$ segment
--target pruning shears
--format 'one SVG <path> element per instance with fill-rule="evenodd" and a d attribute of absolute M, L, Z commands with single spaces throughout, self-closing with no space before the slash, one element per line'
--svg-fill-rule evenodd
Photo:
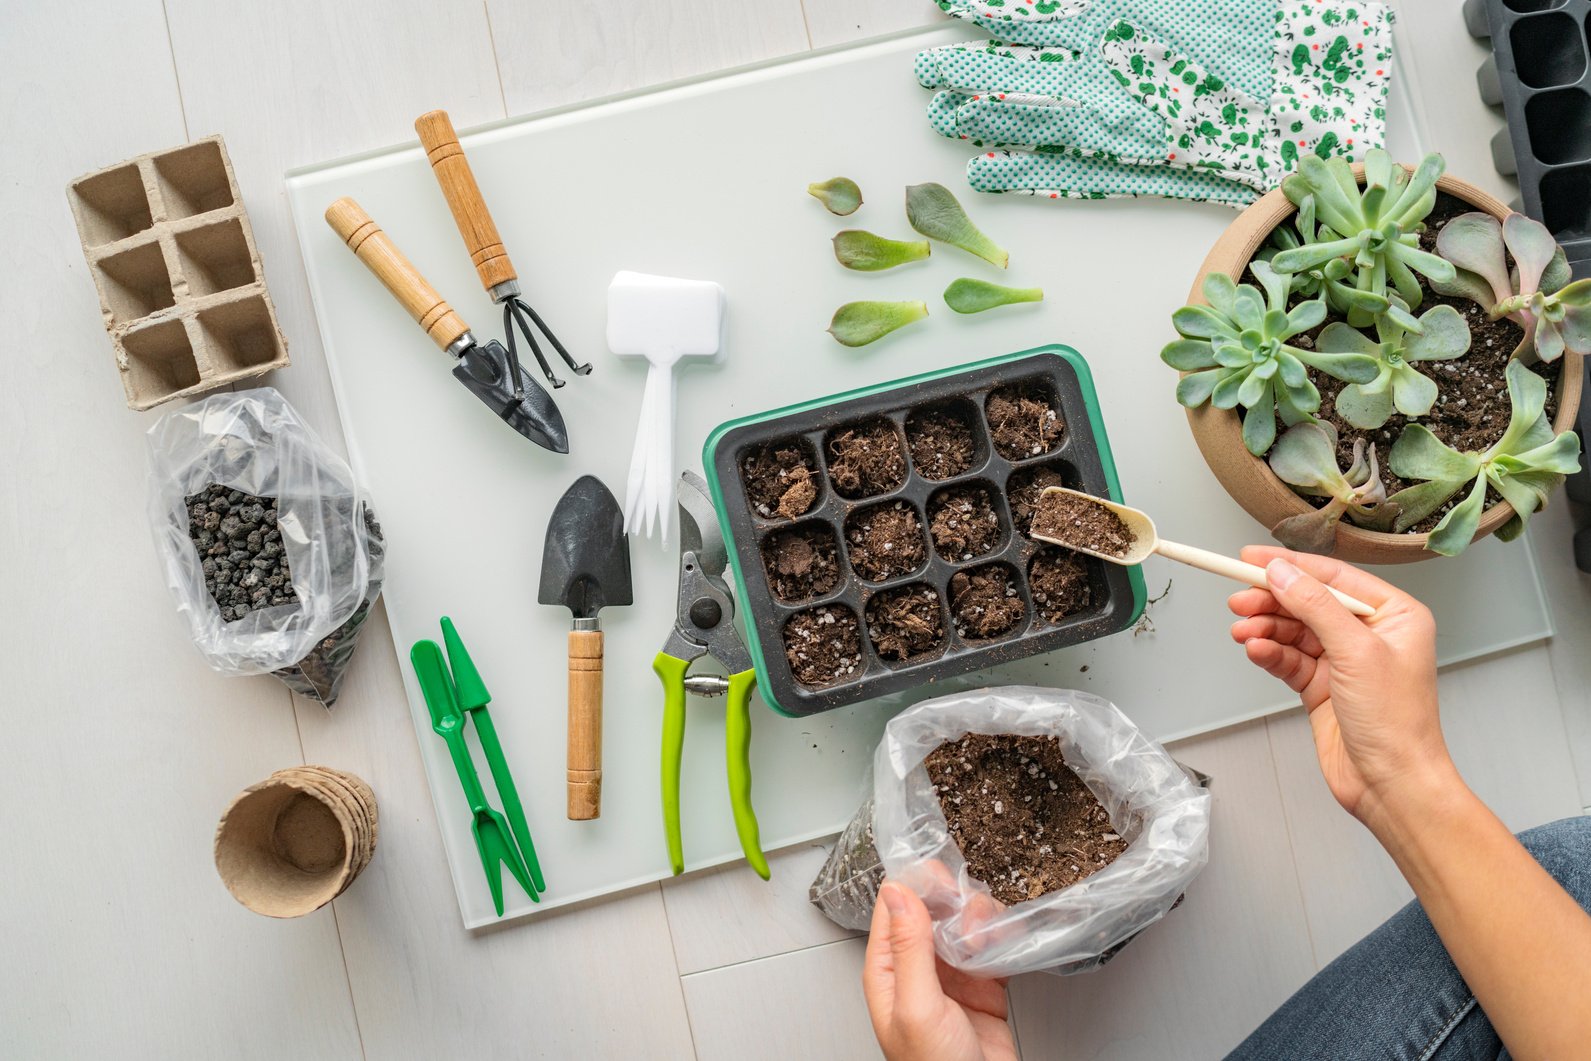
<path fill-rule="evenodd" d="M 726 763 L 731 803 L 737 834 L 748 863 L 765 881 L 771 874 L 760 846 L 759 828 L 751 800 L 750 737 L 750 696 L 757 680 L 749 654 L 734 623 L 735 605 L 722 574 L 728 567 L 727 551 L 705 481 L 694 472 L 684 471 L 675 487 L 680 516 L 680 551 L 677 614 L 673 629 L 653 664 L 665 692 L 661 770 L 665 834 L 673 874 L 684 871 L 680 815 L 680 774 L 684 741 L 687 692 L 706 697 L 726 695 Z M 727 677 L 686 674 L 693 662 L 710 654 L 728 671 Z"/>
<path fill-rule="evenodd" d="M 449 617 L 440 620 L 448 654 L 432 640 L 417 641 L 410 650 L 411 663 L 432 719 L 432 728 L 446 742 L 472 816 L 472 831 L 498 916 L 504 909 L 501 867 L 506 866 L 534 903 L 546 889 L 524 811 L 487 706 L 491 697 Z M 467 720 L 472 720 L 507 816 L 489 805 L 463 732 Z"/>

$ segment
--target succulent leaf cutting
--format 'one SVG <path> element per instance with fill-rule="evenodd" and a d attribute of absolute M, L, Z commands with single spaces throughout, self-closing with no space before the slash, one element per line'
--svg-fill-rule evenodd
<path fill-rule="evenodd" d="M 1349 383 L 1371 383 L 1381 369 L 1376 359 L 1364 353 L 1332 353 L 1289 344 L 1288 340 L 1323 323 L 1327 305 L 1316 298 L 1287 309 L 1290 279 L 1258 260 L 1250 268 L 1265 288 L 1264 293 L 1249 284 L 1238 285 L 1221 273 L 1206 279 L 1203 290 L 1208 306 L 1184 306 L 1173 315 L 1173 323 L 1182 338 L 1167 345 L 1160 354 L 1164 363 L 1186 373 L 1176 389 L 1179 403 L 1190 408 L 1209 402 L 1217 409 L 1244 407 L 1243 441 L 1251 453 L 1263 457 L 1275 440 L 1277 414 L 1289 426 L 1303 422 L 1320 407 L 1320 393 L 1305 371 L 1305 365 Z"/>

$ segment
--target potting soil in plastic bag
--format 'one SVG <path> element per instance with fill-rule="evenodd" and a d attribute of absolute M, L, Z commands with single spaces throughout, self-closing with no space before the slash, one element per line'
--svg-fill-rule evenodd
<path fill-rule="evenodd" d="M 335 701 L 359 633 L 382 585 L 384 545 L 381 531 L 346 462 L 324 444 L 275 388 L 261 388 L 212 396 L 163 416 L 148 432 L 151 484 L 149 515 L 156 546 L 176 608 L 188 622 L 194 644 L 212 668 L 226 676 L 271 673 L 298 692 L 329 705 Z M 275 523 L 297 601 L 260 607 L 228 622 L 206 584 L 204 561 L 190 536 L 188 499 L 214 484 L 261 498 L 276 499 Z"/>
<path fill-rule="evenodd" d="M 852 929 L 867 929 L 883 877 L 904 883 L 923 899 L 933 917 L 936 951 L 945 962 L 977 976 L 1006 976 L 1035 971 L 1071 973 L 1097 968 L 1131 937 L 1169 912 L 1207 861 L 1211 796 L 1159 745 L 1151 741 L 1112 703 L 1079 691 L 1009 686 L 949 695 L 918 704 L 890 720 L 874 756 L 874 793 L 848 825 L 811 888 L 811 900 L 835 922 Z M 1056 737 L 1066 762 L 1104 807 L 1114 828 L 1129 844 L 1115 861 L 1073 885 L 1007 906 L 996 901 L 985 884 L 971 877 L 949 829 L 924 761 L 936 748 L 970 733 Z"/>

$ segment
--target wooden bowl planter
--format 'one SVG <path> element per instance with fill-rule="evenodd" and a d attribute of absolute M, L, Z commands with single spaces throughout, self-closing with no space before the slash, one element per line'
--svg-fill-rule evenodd
<path fill-rule="evenodd" d="M 1207 403 L 1186 411 L 1197 446 L 1209 467 L 1234 500 L 1268 530 L 1284 519 L 1312 511 L 1312 505 L 1273 473 L 1265 459 L 1252 455 L 1243 443 L 1239 411 L 1218 409 Z M 1203 304 L 1202 284 L 1207 276 L 1220 271 L 1241 284 L 1253 256 L 1265 245 L 1275 228 L 1291 219 L 1297 208 L 1280 189 L 1269 192 L 1245 210 L 1214 244 L 1192 285 L 1189 303 Z M 1437 555 L 1426 549 L 1429 533 L 1387 533 L 1361 528 L 1344 519 L 1338 523 L 1333 557 L 1360 564 L 1388 564 L 1421 561 Z M 1583 375 L 1582 355 L 1567 350 L 1561 359 L 1554 432 L 1572 430 L 1581 399 Z M 1437 181 L 1437 189 L 1501 220 L 1511 212 L 1505 204 L 1470 183 L 1445 174 Z M 1475 538 L 1492 534 L 1513 516 L 1513 507 L 1502 500 L 1483 512 Z M 1363 166 L 1353 167 L 1363 181 Z"/>

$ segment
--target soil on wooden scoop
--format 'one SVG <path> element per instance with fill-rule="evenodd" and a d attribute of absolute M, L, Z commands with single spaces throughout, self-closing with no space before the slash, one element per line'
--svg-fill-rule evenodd
<path fill-rule="evenodd" d="M 838 430 L 827 440 L 829 476 L 840 496 L 851 498 L 869 497 L 895 489 L 905 480 L 906 462 L 898 432 L 888 420 L 878 419 L 866 423 Z"/>
<path fill-rule="evenodd" d="M 860 577 L 872 581 L 882 581 L 918 570 L 928 559 L 920 521 L 915 511 L 903 501 L 881 503 L 853 514 L 846 523 L 847 553 L 852 567 Z"/>
<path fill-rule="evenodd" d="M 817 497 L 817 488 L 812 464 L 804 446 L 791 440 L 758 446 L 742 462 L 742 476 L 748 500 L 756 513 L 766 519 L 782 518 L 793 520 L 810 511 Z"/>
<path fill-rule="evenodd" d="M 200 558 L 205 588 L 218 606 L 223 622 L 235 622 L 255 611 L 273 606 L 297 604 L 298 599 L 277 522 L 277 498 L 254 496 L 216 483 L 185 498 L 189 536 Z"/>
<path fill-rule="evenodd" d="M 774 532 L 763 541 L 761 551 L 770 587 L 775 595 L 785 601 L 794 602 L 826 594 L 834 588 L 839 578 L 836 541 L 827 527 L 806 526 Z"/>
<path fill-rule="evenodd" d="M 826 605 L 793 615 L 785 624 L 784 635 L 786 655 L 796 681 L 807 686 L 828 685 L 854 675 L 861 666 L 859 623 L 854 613 L 844 606 Z"/>
<path fill-rule="evenodd" d="M 927 510 L 930 523 L 930 533 L 939 555 L 952 562 L 968 561 L 993 551 L 1002 537 L 999 519 L 988 490 L 981 487 L 949 487 L 930 498 Z"/>
<path fill-rule="evenodd" d="M 945 645 L 945 632 L 938 592 L 930 587 L 920 584 L 881 592 L 870 601 L 866 610 L 869 636 L 878 655 L 888 661 L 904 661 L 931 654 Z"/>
<path fill-rule="evenodd" d="M 1088 608 L 1093 600 L 1092 587 L 1085 561 L 1078 553 L 1047 545 L 1033 559 L 1029 568 L 1029 585 L 1036 612 L 1049 623 L 1057 623 Z"/>
<path fill-rule="evenodd" d="M 1041 388 L 1028 383 L 996 389 L 987 400 L 986 412 L 995 449 L 1008 460 L 1024 460 L 1043 454 L 1056 447 L 1064 433 L 1065 425 L 1049 394 Z"/>
<path fill-rule="evenodd" d="M 951 834 L 966 861 L 969 874 L 986 885 L 995 899 L 1007 906 L 1068 887 L 1107 867 L 1127 849 L 1129 843 L 1116 832 L 1103 805 L 1064 761 L 1059 741 L 1052 737 L 970 734 L 941 746 L 927 756 L 925 766 L 938 795 Z"/>
<path fill-rule="evenodd" d="M 1138 540 L 1121 519 L 1107 507 L 1088 497 L 1056 491 L 1041 494 L 1032 524 L 1032 535 L 1066 546 L 1085 549 L 1115 557 L 1125 557 Z"/>
<path fill-rule="evenodd" d="M 938 407 L 913 413 L 907 420 L 906 429 L 911 457 L 916 469 L 924 478 L 936 480 L 948 479 L 967 471 L 974 462 L 976 450 L 972 425 L 966 416 L 952 408 Z"/>
<path fill-rule="evenodd" d="M 1026 606 L 1019 594 L 1014 573 L 1006 564 L 995 563 L 954 574 L 949 583 L 951 614 L 958 634 L 968 640 L 990 639 L 1008 633 L 1020 623 L 1026 614 Z"/>

